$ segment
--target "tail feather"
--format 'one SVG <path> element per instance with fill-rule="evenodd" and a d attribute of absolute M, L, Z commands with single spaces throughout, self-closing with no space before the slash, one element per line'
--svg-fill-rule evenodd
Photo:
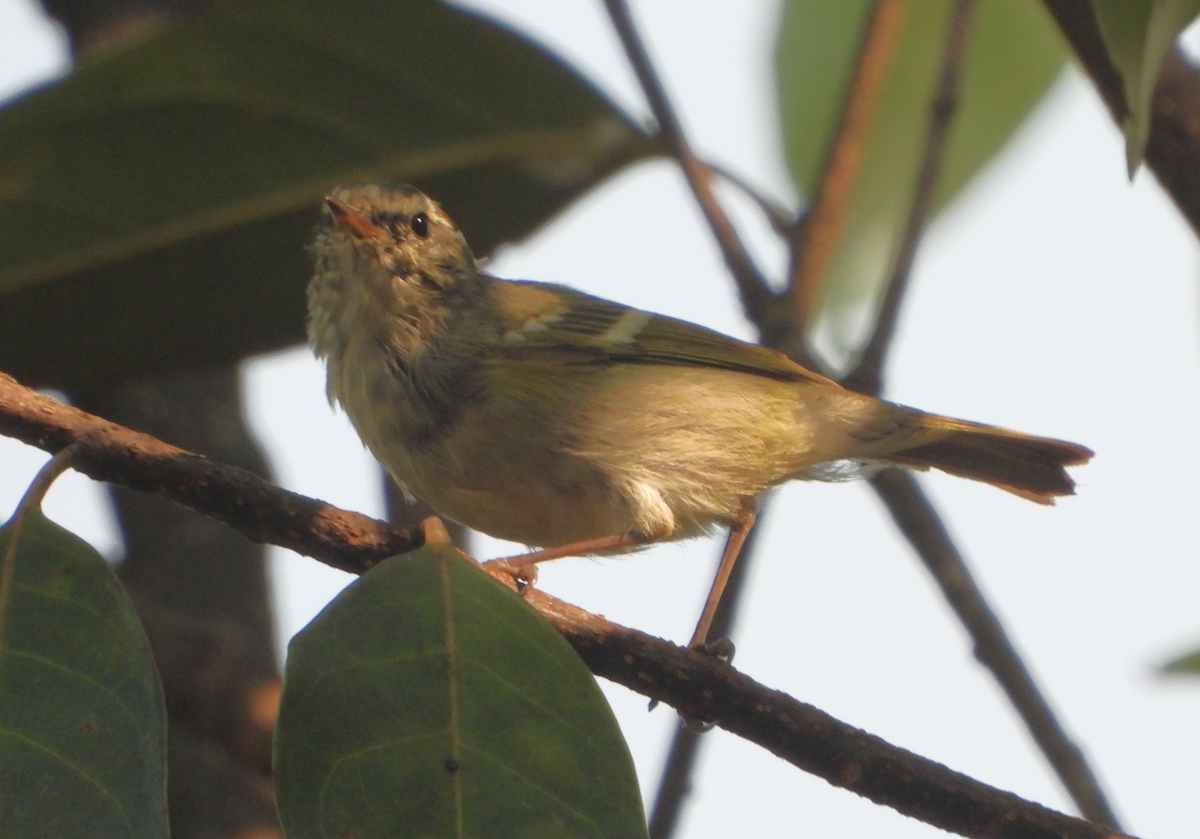
<path fill-rule="evenodd" d="M 1059 440 L 1028 435 L 999 428 L 926 415 L 924 424 L 945 434 L 886 455 L 887 462 L 918 469 L 933 467 L 954 475 L 988 483 L 1038 503 L 1053 504 L 1055 497 L 1074 494 L 1075 484 L 1064 467 L 1085 463 L 1094 453 L 1084 446 Z"/>

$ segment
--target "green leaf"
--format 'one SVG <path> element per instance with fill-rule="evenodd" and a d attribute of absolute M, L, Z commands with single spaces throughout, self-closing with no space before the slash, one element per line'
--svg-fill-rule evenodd
<path fill-rule="evenodd" d="M 823 324 L 838 351 L 852 354 L 861 340 L 878 295 L 894 261 L 915 184 L 943 53 L 951 0 L 922 0 L 911 4 L 866 145 L 846 224 L 819 292 Z M 981 0 L 975 9 L 965 54 L 959 104 L 950 133 L 935 198 L 936 208 L 944 208 L 1002 146 L 1044 93 L 1065 62 L 1066 53 L 1052 20 L 1038 0 Z M 830 3 L 823 0 L 789 0 L 786 4 L 777 46 L 779 103 L 789 168 L 800 193 L 814 198 L 856 59 L 870 0 Z"/>
<path fill-rule="evenodd" d="M 1093 6 L 1101 33 L 1111 58 L 1122 78 L 1128 112 L 1121 123 L 1126 140 L 1126 161 L 1131 179 L 1141 162 L 1150 130 L 1150 113 L 1155 87 L 1164 60 L 1179 34 L 1200 14 L 1200 0 L 1093 0 Z"/>
<path fill-rule="evenodd" d="M 304 340 L 305 286 L 312 267 L 306 250 L 322 196 L 338 184 L 375 179 L 414 182 L 445 204 L 479 255 L 532 231 L 613 170 L 660 147 L 556 57 L 499 24 L 430 0 L 340 0 L 259 0 L 253 3 L 216 2 L 201 16 L 155 30 L 141 40 L 83 62 L 71 76 L 0 109 L 0 367 L 30 383 L 67 387 L 96 384 L 96 380 L 221 363 Z"/>
<path fill-rule="evenodd" d="M 31 510 L 21 533 L 13 568 L 0 570 L 0 823 L 4 837 L 60 839 L 164 839 L 168 836 L 165 781 L 166 720 L 160 683 L 142 627 L 111 567 L 89 544 Z M 0 558 L 4 555 L 12 524 L 0 528 Z"/>
<path fill-rule="evenodd" d="M 590 672 L 561 636 L 525 602 L 449 548 L 426 547 L 420 551 L 384 561 L 346 589 L 290 643 L 276 739 L 276 792 L 282 819 L 289 839 L 401 837 L 646 837 L 646 827 L 632 761 L 613 716 Z"/>
<path fill-rule="evenodd" d="M 1164 673 L 1175 673 L 1196 675 L 1200 673 L 1200 650 L 1198 650 L 1175 659 L 1165 664 L 1162 668 Z"/>

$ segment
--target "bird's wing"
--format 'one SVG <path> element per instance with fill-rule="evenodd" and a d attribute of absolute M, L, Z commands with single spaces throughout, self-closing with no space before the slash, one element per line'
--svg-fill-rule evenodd
<path fill-rule="evenodd" d="M 563 287 L 537 283 L 495 280 L 494 292 L 507 327 L 494 354 L 505 360 L 575 364 L 655 364 L 726 369 L 783 380 L 835 385 L 830 379 L 810 371 L 776 351 L 742 341 L 692 323 L 632 308 Z"/>

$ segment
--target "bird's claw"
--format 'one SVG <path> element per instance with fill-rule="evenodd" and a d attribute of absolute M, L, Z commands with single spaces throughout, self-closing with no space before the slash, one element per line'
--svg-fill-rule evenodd
<path fill-rule="evenodd" d="M 518 592 L 522 592 L 528 587 L 534 586 L 538 578 L 538 570 L 536 564 L 513 565 L 503 559 L 496 559 L 483 563 L 485 567 L 492 567 L 512 577 L 517 587 Z"/>

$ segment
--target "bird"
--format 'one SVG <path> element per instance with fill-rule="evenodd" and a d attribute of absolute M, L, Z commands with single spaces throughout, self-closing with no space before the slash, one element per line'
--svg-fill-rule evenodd
<path fill-rule="evenodd" d="M 503 561 L 512 570 L 560 556 L 615 553 L 728 528 L 730 535 L 711 593 L 689 646 L 704 648 L 713 613 L 764 492 L 787 481 L 816 477 L 831 464 L 849 462 L 938 470 L 984 482 L 1044 505 L 1075 491 L 1065 467 L 1085 463 L 1094 453 L 1082 445 L 928 413 L 852 391 L 773 350 L 692 323 L 620 304 L 557 284 L 503 279 L 483 271 L 458 227 L 436 201 L 405 184 L 363 183 L 335 189 L 325 198 L 311 251 L 315 268 L 307 290 L 307 332 L 315 353 L 326 365 L 328 398 L 344 410 L 363 442 L 409 497 L 424 501 L 439 514 L 485 534 L 542 549 Z"/>

